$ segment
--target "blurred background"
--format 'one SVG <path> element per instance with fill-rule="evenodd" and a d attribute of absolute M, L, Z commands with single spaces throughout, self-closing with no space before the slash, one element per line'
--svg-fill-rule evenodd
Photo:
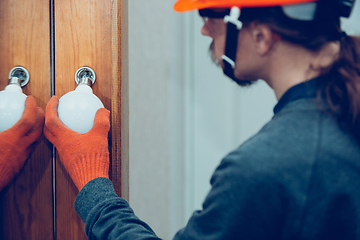
<path fill-rule="evenodd" d="M 258 131 L 273 115 L 273 108 L 277 102 L 274 93 L 264 82 L 260 81 L 248 88 L 241 88 L 223 75 L 222 70 L 211 62 L 208 50 L 211 39 L 200 34 L 202 21 L 197 12 L 183 13 L 175 13 L 172 8 L 174 0 L 132 0 L 128 2 L 129 60 L 129 195 L 129 201 L 138 217 L 148 223 L 162 239 L 171 239 L 176 232 L 185 225 L 194 210 L 201 209 L 203 200 L 210 189 L 209 181 L 213 172 L 224 156 Z M 351 18 L 342 21 L 343 30 L 350 34 L 360 35 L 360 4 L 357 0 Z"/>

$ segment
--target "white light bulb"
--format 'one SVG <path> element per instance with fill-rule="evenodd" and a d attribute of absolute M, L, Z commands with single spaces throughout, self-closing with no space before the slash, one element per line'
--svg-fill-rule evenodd
<path fill-rule="evenodd" d="M 58 108 L 58 112 L 60 120 L 69 128 L 77 132 L 82 133 L 86 133 L 92 128 L 96 112 L 99 108 L 103 108 L 104 106 L 98 97 L 94 95 L 91 87 L 85 84 L 79 84 L 75 90 L 67 93 L 60 98 Z"/>
<path fill-rule="evenodd" d="M 25 100 L 27 96 L 23 93 L 21 87 L 15 84 L 10 84 L 2 91 L 0 91 L 0 132 L 8 129 L 14 125 L 21 117 L 23 113 L 25 106 Z"/>

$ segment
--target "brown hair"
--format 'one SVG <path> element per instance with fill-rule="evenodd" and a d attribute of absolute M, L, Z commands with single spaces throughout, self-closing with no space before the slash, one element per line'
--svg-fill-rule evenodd
<path fill-rule="evenodd" d="M 359 60 L 360 56 L 360 38 L 358 37 L 345 35 L 340 39 L 341 45 L 340 56 L 328 73 L 328 80 L 321 88 L 321 92 L 325 97 L 331 112 L 336 116 L 341 124 L 345 124 L 353 134 L 355 134 L 356 139 L 360 142 L 360 64 Z"/>
<path fill-rule="evenodd" d="M 301 22 L 289 19 L 284 15 L 280 7 L 269 7 L 267 8 L 255 8 L 243 9 L 241 16 L 244 24 L 254 21 L 258 21 L 269 26 L 271 30 L 279 35 L 285 40 L 302 46 L 314 51 L 318 50 L 327 43 L 331 41 L 340 41 L 341 49 L 337 61 L 330 67 L 322 71 L 325 76 L 326 81 L 321 82 L 319 88 L 318 95 L 325 99 L 327 110 L 337 118 L 340 126 L 345 128 L 354 135 L 360 144 L 360 37 L 352 36 L 347 35 L 341 31 L 340 22 L 340 18 L 334 14 L 335 9 L 328 8 L 327 18 L 320 18 L 316 21 L 310 22 Z"/>

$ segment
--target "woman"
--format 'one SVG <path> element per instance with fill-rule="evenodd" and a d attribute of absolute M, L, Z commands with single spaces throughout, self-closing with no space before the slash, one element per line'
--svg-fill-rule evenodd
<path fill-rule="evenodd" d="M 319 1 L 307 0 L 179 0 L 175 5 L 175 10 L 182 11 L 198 9 L 204 20 L 203 34 L 212 38 L 213 59 L 223 68 L 224 73 L 241 85 L 246 85 L 261 78 L 272 87 L 279 101 L 274 110 L 275 115 L 271 121 L 253 137 L 223 159 L 211 180 L 212 188 L 204 202 L 202 210 L 194 212 L 186 227 L 178 232 L 174 239 L 360 239 L 360 149 L 359 145 L 360 79 L 360 39 L 348 36 L 341 31 L 339 18 L 349 16 L 354 1 L 328 0 Z M 57 98 L 53 96 L 46 109 L 45 135 L 57 148 L 62 162 L 80 191 L 75 204 L 75 208 L 86 225 L 86 232 L 90 239 L 158 239 L 148 225 L 136 217 L 128 203 L 117 196 L 108 177 L 107 132 L 109 128 L 107 111 L 102 110 L 98 113 L 92 130 L 85 134 L 74 133 L 62 124 L 57 115 Z"/>

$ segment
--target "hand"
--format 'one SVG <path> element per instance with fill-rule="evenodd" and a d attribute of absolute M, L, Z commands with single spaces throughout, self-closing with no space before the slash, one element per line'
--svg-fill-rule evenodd
<path fill-rule="evenodd" d="M 109 161 L 108 142 L 107 138 L 110 127 L 109 116 L 110 112 L 104 108 L 99 109 L 95 115 L 94 124 L 92 128 L 89 132 L 82 134 L 74 131 L 65 126 L 58 117 L 58 113 L 57 109 L 59 101 L 57 97 L 53 95 L 46 107 L 45 115 L 45 121 L 44 134 L 49 141 L 53 143 L 59 153 L 60 159 L 66 170 L 69 174 L 78 189 L 81 190 L 84 185 L 91 180 L 98 177 L 104 177 L 108 178 L 109 166 Z"/>
<path fill-rule="evenodd" d="M 37 141 L 42 134 L 42 130 L 44 125 L 44 111 L 40 108 L 36 106 L 35 100 L 32 96 L 28 96 L 25 101 L 25 108 L 21 118 L 10 128 L 4 131 L 0 132 L 0 190 L 2 190 L 19 172 L 24 165 L 28 157 L 35 147 Z"/>

